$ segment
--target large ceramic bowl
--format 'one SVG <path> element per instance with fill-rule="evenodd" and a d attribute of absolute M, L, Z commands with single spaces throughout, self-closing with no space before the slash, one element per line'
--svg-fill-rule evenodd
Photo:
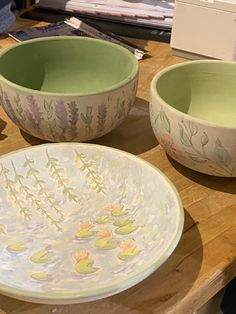
<path fill-rule="evenodd" d="M 179 196 L 171 182 L 156 168 L 144 161 L 130 154 L 114 149 L 90 144 L 68 143 L 40 145 L 0 157 L 0 293 L 31 302 L 59 304 L 84 302 L 106 297 L 126 289 L 141 281 L 155 270 L 168 258 L 175 248 L 181 236 L 183 225 L 183 210 Z"/>
<path fill-rule="evenodd" d="M 190 168 L 200 172 L 212 175 L 226 177 L 236 177 L 236 171 L 236 63 L 232 62 L 216 61 L 191 61 L 168 67 L 157 74 L 153 79 L 151 85 L 151 94 L 150 111 L 151 123 L 155 134 L 159 142 L 170 156 L 182 164 Z"/>
<path fill-rule="evenodd" d="M 103 135 L 115 128 L 125 119 L 134 102 L 137 88 L 138 72 L 138 62 L 132 53 L 121 46 L 97 39 L 77 37 L 50 37 L 31 40 L 13 46 L 3 51 L 0 57 L 0 93 L 1 101 L 5 110 L 14 123 L 20 128 L 31 135 L 50 141 L 86 141 Z"/>

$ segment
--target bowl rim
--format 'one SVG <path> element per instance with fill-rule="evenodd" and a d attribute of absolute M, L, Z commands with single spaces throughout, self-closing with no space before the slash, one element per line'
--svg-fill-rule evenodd
<path fill-rule="evenodd" d="M 111 46 L 127 55 L 133 66 L 131 73 L 124 79 L 117 83 L 109 87 L 97 92 L 86 92 L 88 93 L 78 92 L 69 93 L 63 92 L 56 92 L 42 91 L 35 89 L 33 89 L 19 85 L 11 81 L 6 78 L 0 73 L 0 82 L 2 81 L 8 85 L 20 91 L 21 91 L 33 94 L 48 96 L 60 96 L 64 97 L 73 96 L 89 96 L 98 95 L 113 91 L 118 89 L 121 87 L 126 85 L 132 81 L 138 76 L 139 70 L 139 65 L 138 61 L 134 55 L 126 48 L 125 48 L 120 45 L 107 41 L 101 39 L 79 36 L 52 36 L 48 37 L 36 38 L 16 43 L 7 48 L 3 49 L 0 53 L 0 58 L 6 54 L 10 51 L 18 47 L 23 45 L 27 45 L 36 42 L 59 41 L 66 40 L 64 41 L 71 40 L 86 41 L 97 42 L 103 45 L 107 46 Z"/>
<path fill-rule="evenodd" d="M 234 61 L 214 60 L 192 60 L 190 61 L 183 61 L 177 64 L 172 65 L 165 68 L 158 72 L 153 78 L 151 82 L 150 88 L 150 92 L 151 96 L 156 98 L 161 104 L 163 107 L 167 107 L 169 111 L 170 111 L 174 114 L 178 113 L 179 115 L 183 117 L 187 120 L 190 120 L 197 123 L 205 125 L 209 127 L 214 127 L 219 129 L 236 130 L 236 126 L 234 127 L 232 126 L 222 125 L 192 116 L 177 109 L 170 105 L 161 98 L 158 93 L 156 89 L 156 85 L 161 76 L 170 71 L 176 68 L 184 67 L 188 67 L 188 65 L 193 64 L 205 64 L 214 63 L 218 64 L 222 63 L 223 64 L 227 64 L 236 66 L 236 64 Z M 152 102 L 151 100 L 150 103 Z"/>
<path fill-rule="evenodd" d="M 175 199 L 176 205 L 178 208 L 177 212 L 178 220 L 176 224 L 175 234 L 171 238 L 167 247 L 163 250 L 162 255 L 147 267 L 143 269 L 138 273 L 127 278 L 124 281 L 101 288 L 94 288 L 93 290 L 89 290 L 89 295 L 86 289 L 84 292 L 65 293 L 60 295 L 46 292 L 37 292 L 19 288 L 0 283 L 0 293 L 18 299 L 27 301 L 32 302 L 47 304 L 69 304 L 85 302 L 101 299 L 121 292 L 139 283 L 150 275 L 162 265 L 170 256 L 176 248 L 182 236 L 184 225 L 184 207 L 180 195 L 175 186 L 165 173 L 163 172 L 157 167 L 140 157 L 119 149 L 102 145 L 89 143 L 74 143 L 62 142 L 60 143 L 53 143 L 41 144 L 36 146 L 26 147 L 4 154 L 0 157 L 0 161 L 7 157 L 32 150 L 39 150 L 43 148 L 52 147 L 54 148 L 62 146 L 88 146 L 92 148 L 101 148 L 107 151 L 111 151 L 115 153 L 119 153 L 130 158 L 144 167 L 156 172 L 161 179 L 166 183 Z"/>

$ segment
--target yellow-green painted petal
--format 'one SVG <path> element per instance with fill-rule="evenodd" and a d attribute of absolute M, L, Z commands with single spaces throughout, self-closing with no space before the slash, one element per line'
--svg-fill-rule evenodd
<path fill-rule="evenodd" d="M 17 252 L 25 250 L 27 248 L 23 242 L 17 242 L 12 244 L 11 244 L 7 246 L 7 250 L 13 252 Z"/>
<path fill-rule="evenodd" d="M 129 224 L 124 226 L 123 226 L 115 229 L 115 233 L 121 235 L 123 235 L 131 233 L 135 231 L 138 227 L 133 225 L 134 224 Z"/>
<path fill-rule="evenodd" d="M 53 260 L 53 256 L 50 254 L 48 250 L 44 249 L 43 249 L 41 250 L 40 250 L 35 253 L 31 256 L 30 260 L 35 263 L 47 263 L 52 261 Z"/>
<path fill-rule="evenodd" d="M 93 266 L 93 261 L 90 259 L 84 259 L 80 261 L 75 264 L 75 269 L 78 273 L 85 274 L 90 274 L 95 272 L 100 268 L 94 267 Z"/>

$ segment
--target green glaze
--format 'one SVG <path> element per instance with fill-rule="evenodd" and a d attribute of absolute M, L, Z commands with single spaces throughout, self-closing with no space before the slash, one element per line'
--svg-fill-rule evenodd
<path fill-rule="evenodd" d="M 236 90 L 235 86 L 236 76 L 236 64 L 232 62 L 212 61 L 200 61 L 198 62 L 187 62 L 170 67 L 159 74 L 156 79 L 155 84 L 156 89 L 160 97 L 169 105 L 180 111 L 196 118 L 210 122 L 219 125 L 230 127 L 236 127 L 236 107 L 235 103 L 236 97 Z"/>
<path fill-rule="evenodd" d="M 0 56 L 0 75 L 12 83 L 17 84 L 19 88 L 26 88 L 49 93 L 74 94 L 94 94 L 104 92 L 121 86 L 137 75 L 138 67 L 138 63 L 135 57 L 126 49 L 120 46 L 104 41 L 95 39 L 79 37 L 68 37 L 56 37 L 35 39 L 19 44 L 13 46 L 5 50 Z"/>

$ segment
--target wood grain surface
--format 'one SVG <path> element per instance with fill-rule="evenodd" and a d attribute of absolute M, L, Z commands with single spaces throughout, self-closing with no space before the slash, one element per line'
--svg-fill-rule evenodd
<path fill-rule="evenodd" d="M 54 306 L 33 304 L 20 301 L 0 295 L 0 314 L 45 314 L 49 313 L 64 314 L 100 314 L 104 313 L 115 314 L 164 314 L 168 313 L 189 314 L 200 307 L 236 276 L 236 178 L 220 178 L 204 175 L 190 170 L 179 164 L 167 156 L 156 140 L 150 125 L 148 104 L 150 81 L 159 70 L 169 65 L 184 61 L 184 59 L 173 57 L 168 44 L 150 41 L 129 39 L 151 52 L 151 57 L 140 62 L 140 77 L 136 103 L 129 116 L 123 124 L 115 130 L 103 137 L 92 142 L 118 148 L 133 153 L 148 161 L 159 168 L 172 180 L 180 194 L 185 210 L 185 223 L 183 235 L 177 248 L 167 261 L 149 277 L 137 285 L 117 295 L 99 301 L 76 305 Z M 0 107 L 0 155 L 20 148 L 43 143 L 43 142 L 19 130 L 10 120 Z M 14 29 L 39 25 L 40 23 L 21 19 L 14 24 Z M 0 50 L 14 43 L 13 39 L 2 36 L 0 40 Z"/>

